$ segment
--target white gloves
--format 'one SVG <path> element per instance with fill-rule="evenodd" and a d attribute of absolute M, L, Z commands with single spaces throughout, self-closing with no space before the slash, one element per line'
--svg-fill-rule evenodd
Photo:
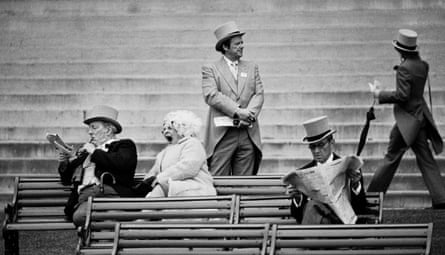
<path fill-rule="evenodd" d="M 371 93 L 372 93 L 374 98 L 378 98 L 379 95 L 381 90 L 381 83 L 379 81 L 375 80 L 374 81 L 373 83 L 368 83 L 368 84 L 370 88 Z"/>

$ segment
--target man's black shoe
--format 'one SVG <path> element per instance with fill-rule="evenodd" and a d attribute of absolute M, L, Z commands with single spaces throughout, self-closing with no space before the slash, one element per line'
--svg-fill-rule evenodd
<path fill-rule="evenodd" d="M 445 209 L 445 203 L 441 203 L 439 204 L 433 204 L 433 209 Z"/>

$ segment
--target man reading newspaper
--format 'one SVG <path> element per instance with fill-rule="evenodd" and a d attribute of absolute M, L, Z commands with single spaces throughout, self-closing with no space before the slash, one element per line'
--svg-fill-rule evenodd
<path fill-rule="evenodd" d="M 333 135 L 336 131 L 329 128 L 327 116 L 321 116 L 307 121 L 303 123 L 306 132 L 306 136 L 302 141 L 308 145 L 313 157 L 311 162 L 299 169 L 291 171 L 283 178 L 283 182 L 288 184 L 287 192 L 292 196 L 291 213 L 298 223 L 305 224 L 354 224 L 357 220 L 356 214 L 366 211 L 367 204 L 363 184 L 363 178 L 360 168 L 363 162 L 356 156 L 341 158 L 339 155 L 335 154 L 333 149 L 335 141 Z"/>

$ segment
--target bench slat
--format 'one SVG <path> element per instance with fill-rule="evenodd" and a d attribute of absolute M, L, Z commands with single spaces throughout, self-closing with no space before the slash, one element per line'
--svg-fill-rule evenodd
<path fill-rule="evenodd" d="M 298 254 L 305 255 L 414 255 L 425 254 L 425 250 L 421 249 L 395 249 L 377 250 L 370 248 L 372 249 L 364 249 L 356 250 L 358 249 L 350 250 L 343 249 L 339 250 L 338 249 L 334 250 L 329 249 L 317 250 L 300 250 L 296 249 L 277 251 L 274 255 L 300 255 Z"/>
<path fill-rule="evenodd" d="M 122 212 L 118 211 L 98 212 L 92 212 L 92 216 L 96 221 L 107 220 L 123 221 L 145 219 L 166 219 L 177 218 L 181 219 L 190 218 L 211 218 L 218 217 L 216 218 L 229 217 L 231 212 L 228 210 L 204 210 L 182 211 L 178 210 L 174 211 L 158 210 L 156 211 L 146 211 L 132 212 L 128 211 Z"/>
<path fill-rule="evenodd" d="M 66 198 L 70 195 L 71 191 L 69 188 L 68 189 L 60 190 L 55 190 L 51 189 L 45 190 L 23 190 L 19 191 L 19 195 L 18 197 L 19 199 L 23 198 L 36 198 L 55 197 L 62 197 Z"/>
<path fill-rule="evenodd" d="M 68 198 L 69 197 L 64 197 L 66 198 L 54 198 L 34 199 L 22 199 L 17 201 L 19 207 L 34 206 L 63 206 L 65 205 Z"/>
<path fill-rule="evenodd" d="M 18 230 L 16 231 L 23 230 L 71 230 L 75 229 L 75 226 L 70 222 L 50 223 L 52 222 L 44 222 L 40 223 L 22 223 L 18 224 L 14 223 L 6 225 L 6 229 L 9 230 Z"/>
<path fill-rule="evenodd" d="M 174 238 L 167 240 L 119 240 L 119 246 L 123 248 L 151 247 L 167 247 L 165 248 L 174 247 L 191 247 L 195 248 L 214 247 L 237 248 L 260 247 L 262 244 L 263 240 L 239 240 L 235 239 L 219 240 L 207 240 L 202 238 L 197 240 L 193 239 L 175 239 Z M 212 234 L 209 238 L 215 238 Z"/>
<path fill-rule="evenodd" d="M 41 181 L 37 182 L 31 182 L 19 183 L 19 190 L 33 190 L 52 189 L 68 189 L 71 187 L 69 186 L 63 185 L 60 181 L 48 182 Z"/>
<path fill-rule="evenodd" d="M 97 211 L 110 210 L 146 210 L 162 208 L 165 209 L 221 209 L 229 207 L 231 201 L 218 201 L 210 200 L 208 201 L 183 201 L 177 202 L 173 201 L 159 202 L 153 201 L 149 203 L 145 202 L 123 202 L 115 203 L 117 202 L 97 203 L 92 204 L 93 210 Z"/>
<path fill-rule="evenodd" d="M 317 248 L 348 247 L 407 247 L 411 246 L 420 247 L 426 245 L 426 238 L 379 238 L 381 237 L 373 238 L 353 238 L 349 237 L 343 239 L 339 238 L 325 239 L 318 238 L 307 240 L 303 238 L 300 240 L 291 239 L 293 240 L 280 240 L 276 242 L 276 245 L 283 248 Z"/>
<path fill-rule="evenodd" d="M 266 195 L 277 194 L 281 194 L 285 193 L 285 188 L 270 187 L 256 188 L 251 187 L 247 188 L 239 187 L 240 188 L 232 187 L 234 188 L 226 187 L 217 187 L 216 189 L 218 194 L 223 195 L 235 194 L 246 195 Z"/>
<path fill-rule="evenodd" d="M 195 255 L 258 255 L 263 254 L 259 252 L 246 249 L 232 249 L 227 251 L 215 249 L 211 250 L 207 249 L 201 250 L 203 249 L 195 249 L 191 250 L 187 249 L 177 249 L 175 250 L 171 249 L 170 251 L 162 250 L 155 248 L 145 248 L 141 249 L 125 249 L 117 254 L 122 255 L 144 255 L 148 254 L 167 255 L 188 255 L 186 254 Z"/>

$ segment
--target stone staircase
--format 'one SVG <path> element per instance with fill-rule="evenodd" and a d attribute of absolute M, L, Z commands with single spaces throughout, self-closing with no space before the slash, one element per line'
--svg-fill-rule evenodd
<path fill-rule="evenodd" d="M 177 109 L 191 109 L 204 119 L 207 108 L 201 96 L 201 65 L 220 57 L 214 50 L 214 27 L 232 19 L 246 32 L 244 59 L 258 62 L 265 89 L 265 103 L 260 119 L 264 148 L 264 159 L 261 166 L 260 174 L 282 174 L 310 160 L 309 150 L 300 142 L 304 134 L 301 124 L 304 120 L 321 115 L 328 115 L 336 131 L 337 152 L 344 155 L 354 154 L 367 111 L 372 103 L 367 83 L 378 78 L 387 89 L 392 89 L 394 85 L 392 66 L 398 63 L 398 54 L 392 49 L 391 42 L 399 28 L 412 28 L 420 34 L 419 42 L 422 57 L 430 63 L 435 117 L 441 132 L 445 134 L 445 9 L 445 0 L 383 0 L 371 1 L 357 0 L 319 1 L 263 0 L 228 1 L 218 0 L 158 0 L 144 1 L 105 0 L 51 1 L 37 0 L 33 1 L 0 1 L 0 193 L 4 202 L 12 193 L 13 176 L 33 174 L 56 174 L 56 152 L 44 139 L 46 132 L 58 132 L 66 141 L 79 145 L 87 139 L 82 112 L 97 104 L 108 104 L 120 109 L 119 118 L 124 128 L 121 137 L 130 137 L 137 142 L 139 155 L 138 172 L 148 171 L 153 163 L 154 157 L 165 144 L 160 134 L 160 123 L 167 112 Z M 390 188 L 384 206 L 390 208 L 420 208 L 430 206 L 430 201 L 412 153 L 408 151 Z M 372 122 L 367 144 L 363 153 L 366 185 L 383 157 L 387 143 L 389 131 L 393 124 L 392 106 L 376 106 L 376 120 Z M 439 155 L 437 159 L 445 175 L 445 156 Z"/>

